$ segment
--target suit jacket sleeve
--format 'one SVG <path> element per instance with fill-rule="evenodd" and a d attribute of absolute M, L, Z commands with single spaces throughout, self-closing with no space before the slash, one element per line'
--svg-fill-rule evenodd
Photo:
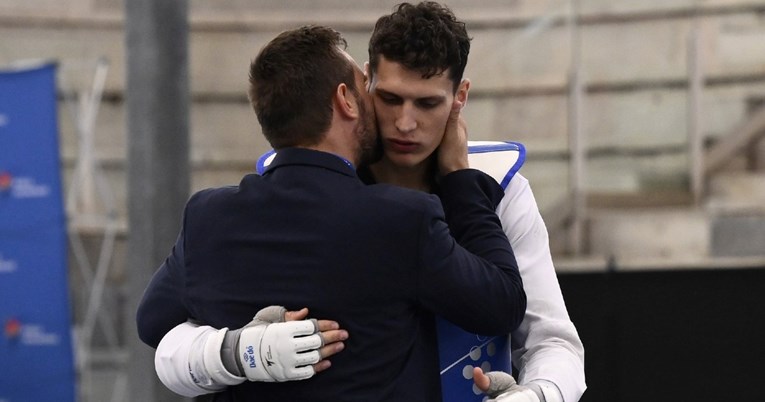
<path fill-rule="evenodd" d="M 183 279 L 184 257 L 184 233 L 182 229 L 170 254 L 161 265 L 151 280 L 147 287 L 137 310 L 136 321 L 139 338 L 148 345 L 156 348 L 162 339 L 162 337 L 177 325 L 186 321 L 193 316 L 184 303 Z"/>
<path fill-rule="evenodd" d="M 519 326 L 523 318 L 526 306 L 526 298 L 514 254 L 495 212 L 496 207 L 503 195 L 503 190 L 492 178 L 477 170 L 465 169 L 450 174 L 442 178 L 439 193 L 446 219 L 440 214 L 426 216 L 420 240 L 423 244 L 423 267 L 418 278 L 418 292 L 424 305 L 467 331 L 487 335 L 507 334 Z"/>

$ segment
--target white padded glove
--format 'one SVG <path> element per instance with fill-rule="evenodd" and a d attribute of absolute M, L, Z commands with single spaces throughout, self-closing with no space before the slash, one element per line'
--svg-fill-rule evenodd
<path fill-rule="evenodd" d="M 509 374 L 504 372 L 494 371 L 485 374 L 491 379 L 489 388 L 485 393 L 491 398 L 486 402 L 555 402 L 547 400 L 546 395 L 539 384 L 531 382 L 525 386 L 517 384 L 514 378 Z M 552 397 L 549 399 L 558 399 Z"/>
<path fill-rule="evenodd" d="M 245 377 L 251 381 L 278 382 L 307 379 L 316 374 L 312 366 L 321 360 L 319 350 L 323 345 L 316 320 L 305 320 L 284 322 L 285 309 L 280 306 L 272 306 L 263 309 L 257 313 L 253 320 L 244 327 L 237 330 L 227 332 L 220 350 L 221 358 L 227 370 L 236 375 Z"/>

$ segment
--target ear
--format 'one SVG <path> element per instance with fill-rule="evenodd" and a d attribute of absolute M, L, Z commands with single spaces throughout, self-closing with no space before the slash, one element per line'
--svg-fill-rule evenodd
<path fill-rule="evenodd" d="M 455 95 L 455 100 L 461 103 L 463 108 L 466 104 L 468 99 L 468 95 L 470 87 L 470 83 L 471 83 L 469 79 L 465 78 L 460 83 L 458 87 L 457 91 Z"/>
<path fill-rule="evenodd" d="M 335 105 L 335 110 L 343 117 L 349 119 L 355 119 L 359 118 L 358 101 L 353 93 L 345 83 L 340 83 L 337 88 L 333 98 Z"/>

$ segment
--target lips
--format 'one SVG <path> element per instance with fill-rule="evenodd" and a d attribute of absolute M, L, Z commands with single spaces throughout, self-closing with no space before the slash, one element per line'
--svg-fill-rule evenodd
<path fill-rule="evenodd" d="M 415 142 L 408 141 L 395 139 L 387 139 L 386 141 L 388 145 L 388 149 L 395 152 L 402 153 L 412 153 L 416 152 L 419 147 L 419 145 Z"/>

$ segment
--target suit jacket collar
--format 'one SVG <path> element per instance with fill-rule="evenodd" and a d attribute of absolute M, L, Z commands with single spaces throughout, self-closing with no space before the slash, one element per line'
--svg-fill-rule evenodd
<path fill-rule="evenodd" d="M 283 166 L 299 165 L 320 167 L 334 171 L 347 176 L 357 177 L 356 172 L 352 164 L 343 158 L 334 154 L 305 148 L 295 148 L 285 148 L 278 151 L 273 160 L 263 174 L 266 175 L 275 170 Z"/>

